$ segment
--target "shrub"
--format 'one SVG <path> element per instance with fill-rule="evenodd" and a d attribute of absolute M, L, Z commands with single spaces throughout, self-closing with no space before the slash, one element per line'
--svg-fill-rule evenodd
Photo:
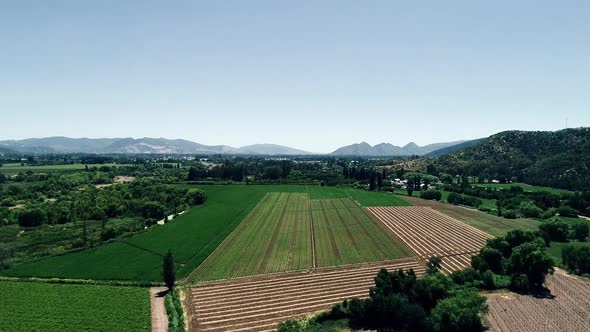
<path fill-rule="evenodd" d="M 427 191 L 423 191 L 420 195 L 420 199 L 421 198 L 429 200 L 433 200 L 440 201 L 440 200 L 442 196 L 441 192 L 436 190 L 425 190 Z"/>
<path fill-rule="evenodd" d="M 584 242 L 588 236 L 590 231 L 588 223 L 583 222 L 585 223 L 577 223 L 573 225 L 572 233 L 572 237 L 577 240 L 581 242 Z"/>
<path fill-rule="evenodd" d="M 512 290 L 516 292 L 523 293 L 527 293 L 529 289 L 529 282 L 528 278 L 526 274 L 516 274 L 512 276 L 510 285 Z"/>
<path fill-rule="evenodd" d="M 558 210 L 555 208 L 549 208 L 549 209 L 542 213 L 540 217 L 540 218 L 544 219 L 548 219 L 554 217 L 557 213 Z"/>
<path fill-rule="evenodd" d="M 540 217 L 543 212 L 541 209 L 531 202 L 522 202 L 519 207 L 519 211 L 522 216 L 529 218 L 536 218 Z"/>
<path fill-rule="evenodd" d="M 564 206 L 561 206 L 558 210 L 559 215 L 565 217 L 577 218 L 579 213 L 578 211 L 568 206 Z"/>
<path fill-rule="evenodd" d="M 180 299 L 179 292 L 176 288 L 174 291 L 168 293 L 165 297 L 165 306 L 168 317 L 169 324 L 167 329 L 171 332 L 184 332 L 184 321 L 182 305 Z"/>
<path fill-rule="evenodd" d="M 590 273 L 590 247 L 576 247 L 569 245 L 562 248 L 562 263 L 566 266 L 568 270 L 580 275 Z"/>
<path fill-rule="evenodd" d="M 550 222 L 544 223 L 539 226 L 539 229 L 542 235 L 543 239 L 545 239 L 546 243 L 549 241 L 566 242 L 568 241 L 569 228 L 568 223 L 557 221 Z"/>
<path fill-rule="evenodd" d="M 507 219 L 516 219 L 517 217 L 517 213 L 513 210 L 506 210 L 502 211 L 502 216 Z"/>

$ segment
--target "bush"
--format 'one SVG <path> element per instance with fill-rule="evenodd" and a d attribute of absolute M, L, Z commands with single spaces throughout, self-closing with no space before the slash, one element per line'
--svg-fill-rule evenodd
<path fill-rule="evenodd" d="M 30 227 L 39 226 L 47 222 L 47 217 L 46 212 L 38 208 L 34 209 L 21 211 L 18 215 L 18 222 L 20 226 L 25 227 Z"/>
<path fill-rule="evenodd" d="M 542 219 L 549 219 L 553 217 L 557 214 L 558 210 L 555 208 L 549 208 L 549 209 L 542 213 L 540 217 Z"/>
<path fill-rule="evenodd" d="M 546 244 L 551 241 L 564 242 L 568 242 L 569 229 L 569 225 L 567 223 L 558 221 L 554 221 L 550 222 L 544 223 L 538 226 L 543 238 L 546 242 Z"/>
<path fill-rule="evenodd" d="M 561 206 L 558 210 L 559 215 L 565 217 L 577 218 L 579 213 L 578 211 L 568 206 L 564 206 Z"/>
<path fill-rule="evenodd" d="M 516 219 L 517 217 L 517 213 L 513 210 L 506 210 L 502 211 L 502 216 L 507 219 Z"/>
<path fill-rule="evenodd" d="M 461 290 L 456 296 L 440 301 L 433 310 L 431 316 L 431 324 L 435 331 L 447 332 L 448 331 L 483 331 L 483 326 L 480 318 L 487 313 L 488 308 L 486 304 L 486 298 L 481 295 L 476 291 L 472 290 Z"/>
<path fill-rule="evenodd" d="M 562 261 L 569 271 L 581 275 L 585 274 L 590 273 L 590 247 L 576 247 L 569 245 L 562 248 Z"/>
<path fill-rule="evenodd" d="M 510 286 L 513 291 L 521 293 L 527 293 L 529 289 L 529 282 L 528 278 L 526 274 L 516 274 L 512 276 Z"/>
<path fill-rule="evenodd" d="M 581 242 L 584 242 L 588 236 L 590 231 L 588 223 L 584 222 L 582 223 L 577 223 L 573 225 L 572 233 L 572 237 L 577 240 Z"/>
<path fill-rule="evenodd" d="M 433 200 L 440 201 L 440 200 L 442 196 L 441 192 L 436 190 L 425 190 L 427 191 L 423 191 L 420 195 L 420 199 L 421 198 L 429 200 Z"/>
<path fill-rule="evenodd" d="M 522 216 L 529 218 L 536 218 L 540 217 L 543 212 L 541 209 L 531 202 L 522 202 L 519 207 L 519 211 Z"/>
<path fill-rule="evenodd" d="M 168 293 L 165 298 L 165 306 L 168 317 L 169 324 L 168 327 L 168 331 L 173 332 L 184 332 L 184 321 L 182 305 L 180 299 L 179 292 L 176 288 L 174 291 Z"/>

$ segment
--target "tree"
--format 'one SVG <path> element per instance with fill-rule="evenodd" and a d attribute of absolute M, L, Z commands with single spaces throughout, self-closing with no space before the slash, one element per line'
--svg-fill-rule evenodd
<path fill-rule="evenodd" d="M 485 298 L 477 292 L 473 290 L 461 290 L 454 296 L 440 301 L 433 310 L 431 316 L 431 322 L 435 331 L 447 332 L 456 331 L 483 331 L 483 326 L 481 320 L 481 316 L 485 314 L 488 309 Z"/>
<path fill-rule="evenodd" d="M 540 238 L 529 242 L 524 243 L 512 249 L 512 254 L 510 258 L 510 273 L 513 275 L 525 275 L 528 279 L 529 285 L 533 287 L 541 287 L 545 280 L 546 275 L 553 272 L 553 266 L 555 265 L 551 257 L 546 253 L 545 244 Z"/>
<path fill-rule="evenodd" d="M 7 182 L 7 177 L 2 173 L 0 173 L 0 184 L 3 183 Z"/>
<path fill-rule="evenodd" d="M 589 228 L 588 223 L 583 222 L 585 223 L 577 223 L 573 225 L 573 237 L 577 240 L 581 242 L 585 241 L 589 234 Z"/>
<path fill-rule="evenodd" d="M 32 227 L 39 226 L 47 222 L 47 217 L 46 212 L 38 208 L 35 208 L 30 210 L 24 210 L 18 214 L 18 222 L 20 226 L 25 227 Z"/>
<path fill-rule="evenodd" d="M 369 188 L 370 191 L 374 191 L 375 190 L 377 185 L 376 182 L 376 176 L 374 172 L 371 175 L 370 179 Z"/>
<path fill-rule="evenodd" d="M 442 258 L 438 256 L 432 256 L 427 262 L 427 269 L 426 273 L 429 274 L 433 274 L 439 271 L 441 267 L 442 262 Z"/>
<path fill-rule="evenodd" d="M 170 250 L 169 250 L 163 259 L 163 279 L 166 286 L 169 290 L 170 291 L 172 291 L 175 285 L 176 277 L 176 273 L 174 265 L 174 259 L 172 254 Z"/>

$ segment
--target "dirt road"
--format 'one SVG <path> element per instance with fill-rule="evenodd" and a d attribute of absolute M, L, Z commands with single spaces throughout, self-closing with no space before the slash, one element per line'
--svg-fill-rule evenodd
<path fill-rule="evenodd" d="M 165 296 L 167 289 L 166 287 L 155 287 L 150 289 L 151 316 L 152 318 L 152 332 L 168 332 L 168 319 L 165 308 L 164 301 Z"/>

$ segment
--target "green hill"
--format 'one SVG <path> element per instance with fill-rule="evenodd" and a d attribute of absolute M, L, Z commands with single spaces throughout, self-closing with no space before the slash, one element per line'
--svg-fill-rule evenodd
<path fill-rule="evenodd" d="M 510 180 L 536 185 L 576 190 L 590 190 L 590 128 L 578 128 L 568 129 L 552 132 L 544 131 L 529 132 L 525 131 L 508 131 L 499 133 L 484 139 L 477 145 L 439 157 L 434 162 L 438 170 L 454 174 L 463 174 L 490 179 L 497 179 L 501 181 Z"/>

